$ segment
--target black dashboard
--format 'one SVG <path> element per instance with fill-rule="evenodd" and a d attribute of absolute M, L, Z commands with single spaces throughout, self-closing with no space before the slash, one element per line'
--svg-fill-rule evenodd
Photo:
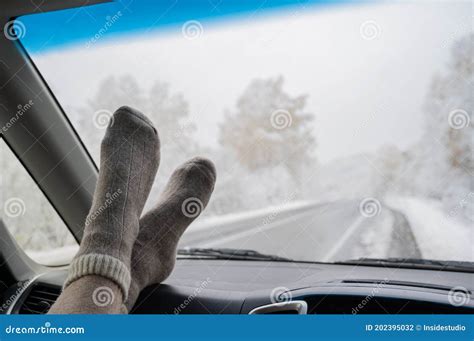
<path fill-rule="evenodd" d="M 131 313 L 136 314 L 309 314 L 474 314 L 473 289 L 473 274 L 468 273 L 427 270 L 344 265 L 283 262 L 198 259 L 178 259 L 174 273 L 163 284 L 150 286 L 143 291 Z M 33 280 L 20 282 L 8 288 L 3 297 L 11 297 L 16 293 L 15 300 L 10 302 L 6 313 L 17 314 L 40 314 L 46 312 L 59 294 L 67 272 L 66 268 L 49 270 L 36 276 Z M 460 305 L 453 301 L 453 288 L 463 288 L 466 299 Z"/>

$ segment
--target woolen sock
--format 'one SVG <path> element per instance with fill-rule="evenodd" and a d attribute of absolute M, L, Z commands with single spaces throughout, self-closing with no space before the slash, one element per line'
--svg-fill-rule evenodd
<path fill-rule="evenodd" d="M 143 216 L 140 222 L 140 231 L 134 246 L 132 256 L 132 279 L 128 299 L 125 304 L 129 312 L 132 309 L 142 289 L 154 283 L 160 283 L 168 277 L 174 267 L 179 239 L 186 229 L 199 215 L 208 203 L 213 190 L 216 179 L 215 167 L 211 161 L 201 158 L 193 158 L 185 163 L 175 170 L 170 179 L 156 206 Z"/>
<path fill-rule="evenodd" d="M 70 265 L 69 272 L 65 287 L 83 276 L 92 275 L 98 275 L 109 279 L 117 284 L 123 292 L 123 299 L 127 297 L 131 279 L 130 268 L 132 249 L 139 231 L 139 219 L 153 183 L 159 163 L 159 140 L 156 130 L 151 123 L 143 114 L 129 107 L 121 107 L 113 114 L 101 145 L 101 156 L 99 176 L 93 199 L 93 203 L 85 224 L 84 233 L 78 253 Z"/>
<path fill-rule="evenodd" d="M 47 314 L 121 314 L 126 313 L 123 308 L 123 297 L 122 291 L 116 283 L 102 276 L 92 275 L 86 275 L 72 282 L 63 292 L 49 310 Z"/>

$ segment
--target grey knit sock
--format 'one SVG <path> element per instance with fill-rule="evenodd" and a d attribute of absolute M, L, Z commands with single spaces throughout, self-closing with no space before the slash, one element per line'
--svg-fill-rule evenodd
<path fill-rule="evenodd" d="M 114 281 L 122 289 L 124 300 L 127 297 L 131 279 L 130 268 L 132 249 L 139 231 L 139 219 L 154 180 L 159 163 L 159 139 L 156 131 L 151 122 L 141 113 L 128 107 L 121 107 L 114 113 L 101 145 L 101 156 L 99 177 L 95 192 L 91 209 L 86 220 L 84 232 L 79 251 L 69 267 L 69 275 L 65 283 L 65 287 L 77 279 L 87 275 L 99 275 Z"/>
<path fill-rule="evenodd" d="M 126 305 L 129 311 L 134 305 L 141 290 L 149 285 L 161 282 L 167 278 L 173 269 L 175 263 L 178 241 L 185 230 L 203 210 L 209 201 L 216 179 L 215 167 L 211 161 L 201 158 L 193 158 L 174 171 L 159 201 L 155 207 L 142 217 L 140 221 L 140 231 L 133 248 L 132 261 L 132 280 Z"/>
<path fill-rule="evenodd" d="M 48 312 L 48 314 L 122 314 L 127 313 L 123 307 L 123 300 L 122 291 L 117 284 L 102 276 L 93 275 L 89 275 L 80 278 L 70 283 L 61 294 Z"/>

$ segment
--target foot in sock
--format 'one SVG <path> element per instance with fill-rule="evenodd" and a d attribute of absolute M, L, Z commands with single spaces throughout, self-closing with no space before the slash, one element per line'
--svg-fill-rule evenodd
<path fill-rule="evenodd" d="M 175 264 L 177 244 L 181 236 L 187 228 L 202 211 L 208 203 L 213 190 L 216 178 L 215 167 L 211 161 L 201 158 L 194 158 L 185 163 L 174 171 L 159 201 L 155 207 L 142 217 L 140 221 L 140 231 L 134 246 L 132 256 L 132 280 L 126 305 L 128 312 L 132 309 L 141 290 L 149 285 L 161 282 L 169 276 Z"/>
<path fill-rule="evenodd" d="M 152 186 L 159 163 L 159 140 L 156 130 L 148 119 L 141 113 L 128 107 L 121 107 L 114 113 L 101 145 L 101 156 L 99 177 L 91 209 L 86 221 L 84 232 L 79 251 L 71 264 L 65 287 L 83 276 L 96 275 L 104 277 L 116 283 L 122 291 L 123 298 L 126 299 L 131 281 L 130 266 L 133 246 L 139 231 L 139 221 L 144 205 Z"/>

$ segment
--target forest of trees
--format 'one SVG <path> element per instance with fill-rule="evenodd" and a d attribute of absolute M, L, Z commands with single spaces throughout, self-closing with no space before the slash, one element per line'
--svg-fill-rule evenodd
<path fill-rule="evenodd" d="M 474 125 L 472 125 L 473 109 L 472 85 L 474 80 L 473 76 L 472 41 L 474 35 L 469 35 L 457 42 L 452 50 L 452 56 L 445 73 L 436 75 L 433 79 L 425 101 L 423 111 L 424 133 L 418 142 L 408 150 L 390 159 L 390 163 L 385 169 L 393 180 L 393 186 L 400 192 L 431 198 L 442 201 L 447 213 L 458 207 L 459 218 L 473 219 L 474 199 L 474 190 L 473 177 L 474 173 L 473 148 Z"/>

